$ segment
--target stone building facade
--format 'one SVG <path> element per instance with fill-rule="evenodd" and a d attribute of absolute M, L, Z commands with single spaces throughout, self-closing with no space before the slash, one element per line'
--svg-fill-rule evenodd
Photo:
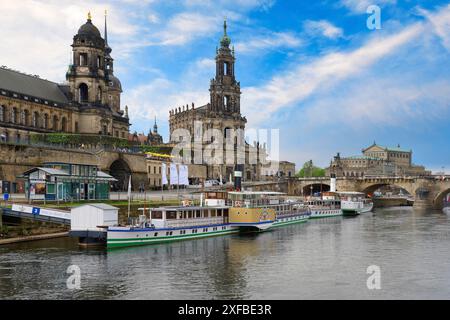
<path fill-rule="evenodd" d="M 288 161 L 280 161 L 277 163 L 270 164 L 272 165 L 268 167 L 263 166 L 261 169 L 262 173 L 261 174 L 261 178 L 264 180 L 268 181 L 277 179 L 282 177 L 287 178 L 285 177 L 290 178 L 295 176 L 296 172 L 296 164 Z"/>
<path fill-rule="evenodd" d="M 343 157 L 338 153 L 330 163 L 330 167 L 326 169 L 328 175 L 333 173 L 338 177 L 356 177 L 379 176 L 424 176 L 432 173 L 421 166 L 412 164 L 412 150 L 402 149 L 399 144 L 397 147 L 387 147 L 379 145 L 374 142 L 374 144 L 362 150 L 362 155 Z"/>
<path fill-rule="evenodd" d="M 240 83 L 236 80 L 235 65 L 236 60 L 234 48 L 230 48 L 231 40 L 227 34 L 227 25 L 224 21 L 224 33 L 220 42 L 220 46 L 216 51 L 216 74 L 210 83 L 210 103 L 196 108 L 194 104 L 173 109 L 169 112 L 170 142 L 175 143 L 183 141 L 184 137 L 179 134 L 180 130 L 188 131 L 191 139 L 190 143 L 194 141 L 195 137 L 201 135 L 203 150 L 214 143 L 223 143 L 223 159 L 216 164 L 207 163 L 207 179 L 219 179 L 221 175 L 223 180 L 227 180 L 233 173 L 238 162 L 244 166 L 243 175 L 243 180 L 258 180 L 260 176 L 260 164 L 261 160 L 257 155 L 257 161 L 249 162 L 251 152 L 256 155 L 265 154 L 265 150 L 257 143 L 251 145 L 244 141 L 244 137 L 232 134 L 238 130 L 244 131 L 247 120 L 241 113 L 240 98 L 241 94 Z M 225 145 L 227 139 L 234 139 L 234 149 L 239 145 L 244 147 L 245 161 L 238 161 L 235 153 L 233 164 L 225 161 L 226 154 Z M 214 130 L 222 135 L 222 142 L 218 142 L 215 136 L 205 138 L 206 132 Z"/>
<path fill-rule="evenodd" d="M 148 156 L 146 160 L 148 173 L 148 186 L 152 189 L 162 189 L 162 164 L 165 163 L 166 165 L 166 174 L 167 180 L 170 184 L 170 159 L 156 156 Z M 207 169 L 205 165 L 188 164 L 188 178 L 191 185 L 200 185 L 206 181 L 206 173 Z M 164 187 L 168 188 L 169 184 Z"/>
<path fill-rule="evenodd" d="M 69 66 L 66 76 L 67 83 L 60 84 L 42 79 L 37 76 L 29 75 L 3 67 L 0 68 L 0 133 L 1 141 L 14 143 L 29 142 L 31 133 L 69 133 L 112 136 L 118 138 L 127 139 L 130 125 L 127 112 L 120 109 L 120 98 L 122 90 L 120 81 L 114 74 L 113 61 L 107 39 L 107 28 L 105 16 L 105 33 L 103 39 L 98 28 L 93 25 L 90 14 L 87 22 L 79 28 L 78 33 L 74 36 L 72 45 L 73 55 L 73 63 Z"/>

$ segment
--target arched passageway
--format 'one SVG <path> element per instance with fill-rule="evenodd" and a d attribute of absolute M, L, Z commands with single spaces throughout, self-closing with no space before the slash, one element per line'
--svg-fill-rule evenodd
<path fill-rule="evenodd" d="M 112 191 L 126 191 L 128 187 L 128 184 L 129 178 L 131 174 L 131 170 L 127 163 L 124 160 L 120 159 L 115 161 L 111 164 L 109 171 L 111 176 L 112 176 L 118 180 L 119 181 L 114 182 L 112 186 Z"/>
<path fill-rule="evenodd" d="M 318 183 L 320 184 L 311 184 L 303 187 L 302 192 L 304 193 L 301 195 L 305 196 L 309 196 L 318 195 L 324 192 L 326 192 L 330 191 L 330 186 L 326 184 L 322 184 Z"/>

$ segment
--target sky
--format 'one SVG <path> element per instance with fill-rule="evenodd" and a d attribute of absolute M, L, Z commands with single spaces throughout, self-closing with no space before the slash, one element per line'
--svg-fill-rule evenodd
<path fill-rule="evenodd" d="M 450 170 L 450 2 L 435 0 L 294 0 L 110 0 L 76 0 L 0 0 L 2 19 L 0 50 L 0 65 L 62 83 L 70 61 L 72 39 L 91 11 L 93 22 L 103 33 L 104 11 L 108 10 L 108 39 L 113 50 L 115 75 L 123 82 L 122 107 L 128 105 L 132 132 L 148 132 L 157 117 L 160 132 L 166 142 L 169 135 L 168 110 L 194 102 L 198 107 L 209 102 L 209 82 L 215 72 L 215 51 L 223 32 L 223 19 L 227 18 L 228 32 L 236 51 L 236 76 L 242 88 L 241 111 L 248 121 L 247 128 L 280 130 L 280 159 L 296 162 L 298 168 L 311 158 L 318 166 L 326 166 L 338 151 L 343 156 L 357 155 L 375 141 L 380 145 L 395 146 L 413 150 L 413 161 L 435 171 Z M 381 15 L 381 29 L 369 29 L 366 22 L 371 16 L 366 9 L 371 5 L 378 5 Z"/>

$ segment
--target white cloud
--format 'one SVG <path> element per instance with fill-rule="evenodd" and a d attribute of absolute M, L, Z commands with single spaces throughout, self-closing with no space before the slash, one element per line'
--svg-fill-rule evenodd
<path fill-rule="evenodd" d="M 288 32 L 272 32 L 267 35 L 263 36 L 252 37 L 250 40 L 246 41 L 239 42 L 235 45 L 237 52 L 241 53 L 245 53 L 263 50 L 273 50 L 281 48 L 295 48 L 301 46 L 302 42 L 295 34 Z"/>
<path fill-rule="evenodd" d="M 449 4 L 437 13 L 433 13 L 429 11 L 422 9 L 417 10 L 427 18 L 430 23 L 435 34 L 440 37 L 443 45 L 450 51 L 450 4 Z"/>
<path fill-rule="evenodd" d="M 156 45 L 182 45 L 197 38 L 207 36 L 205 35 L 213 34 L 220 30 L 221 26 L 217 23 L 218 19 L 217 17 L 205 15 L 193 12 L 184 12 L 174 16 L 168 21 L 165 29 L 155 35 L 157 40 L 152 43 Z"/>
<path fill-rule="evenodd" d="M 343 31 L 342 29 L 335 26 L 331 23 L 330 22 L 325 20 L 321 20 L 317 21 L 307 20 L 304 24 L 305 31 L 309 34 L 314 35 L 320 35 L 330 39 L 334 39 L 338 38 L 343 37 Z"/>
<path fill-rule="evenodd" d="M 371 0 L 340 0 L 340 5 L 345 7 L 349 9 L 351 12 L 356 13 L 365 13 L 368 7 L 372 5 L 384 6 L 387 5 L 395 5 L 397 1 L 395 0 L 379 0 L 375 1 Z"/>
<path fill-rule="evenodd" d="M 253 117 L 253 121 L 258 122 L 264 121 L 274 112 L 282 108 L 300 102 L 315 93 L 318 89 L 335 84 L 342 80 L 359 73 L 369 67 L 382 58 L 392 53 L 397 49 L 417 37 L 424 29 L 422 24 L 415 24 L 406 28 L 402 31 L 394 35 L 383 38 L 375 38 L 368 42 L 363 46 L 355 50 L 348 52 L 338 52 L 330 53 L 307 64 L 294 66 L 284 73 L 271 79 L 269 83 L 261 87 L 252 87 L 243 89 L 243 105 L 245 113 L 258 115 Z M 266 113 L 261 113 L 257 111 L 262 109 L 266 110 Z"/>
<path fill-rule="evenodd" d="M 73 37 L 77 32 L 79 27 L 86 22 L 87 11 L 91 10 L 93 22 L 103 32 L 104 10 L 108 9 L 109 19 L 108 32 L 117 59 L 118 53 L 126 51 L 122 48 L 126 46 L 124 39 L 132 39 L 137 33 L 137 27 L 126 20 L 120 7 L 107 2 L 93 2 L 84 0 L 75 2 L 67 0 L 55 1 L 48 0 L 36 1 L 31 0 L 11 1 L 0 1 L 0 9 L 2 13 L 2 26 L 0 30 L 0 52 L 2 52 L 2 64 L 27 73 L 37 74 L 44 78 L 55 81 L 63 81 L 70 60 L 72 48 L 70 46 Z"/>

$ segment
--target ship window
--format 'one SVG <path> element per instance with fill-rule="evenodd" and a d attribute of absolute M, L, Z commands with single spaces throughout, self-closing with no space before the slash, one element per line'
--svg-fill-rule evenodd
<path fill-rule="evenodd" d="M 175 220 L 177 217 L 177 212 L 175 211 L 167 211 L 166 214 L 166 219 L 169 220 Z"/>
<path fill-rule="evenodd" d="M 154 235 L 156 238 L 158 235 L 157 231 Z"/>
<path fill-rule="evenodd" d="M 152 211 L 151 214 L 152 218 L 155 219 L 162 219 L 162 211 Z"/>
<path fill-rule="evenodd" d="M 170 232 L 166 232 L 166 236 L 169 236 L 170 234 Z"/>

